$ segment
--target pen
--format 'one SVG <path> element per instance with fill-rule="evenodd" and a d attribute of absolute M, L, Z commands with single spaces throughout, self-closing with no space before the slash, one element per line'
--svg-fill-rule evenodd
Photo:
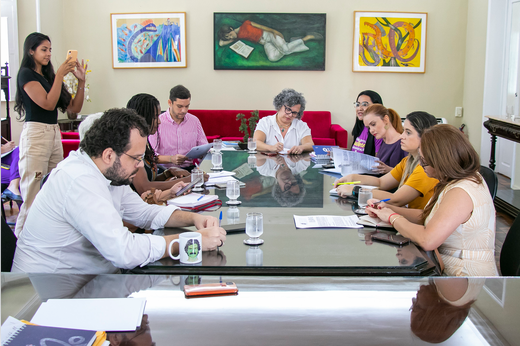
<path fill-rule="evenodd" d="M 339 183 L 336 185 L 349 185 L 361 183 L 361 181 L 355 181 L 353 182 L 347 182 Z M 334 186 L 334 183 L 333 184 Z"/>
<path fill-rule="evenodd" d="M 197 200 L 198 201 L 200 201 L 204 196 L 205 195 L 201 195 Z"/>
<path fill-rule="evenodd" d="M 9 141 L 7 139 L 2 136 L 1 135 L 2 140 L 4 140 L 7 144 Z"/>
<path fill-rule="evenodd" d="M 222 216 L 222 211 L 220 212 L 219 221 L 219 228 L 221 226 Z"/>
<path fill-rule="evenodd" d="M 384 202 L 390 201 L 390 198 L 385 199 L 381 200 L 380 200 L 374 203 L 373 202 L 373 207 L 375 207 L 381 203 Z"/>

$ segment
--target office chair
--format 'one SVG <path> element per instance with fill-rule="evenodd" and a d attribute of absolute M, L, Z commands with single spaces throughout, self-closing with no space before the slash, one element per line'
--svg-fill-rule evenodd
<path fill-rule="evenodd" d="M 492 198 L 494 201 L 497 192 L 498 184 L 498 179 L 496 174 L 491 168 L 484 166 L 480 165 L 480 173 L 484 179 L 489 189 Z"/>
<path fill-rule="evenodd" d="M 14 233 L 10 227 L 6 222 L 5 218 L 2 216 L 1 233 L 1 272 L 10 272 L 13 262 L 16 246 L 17 239 Z"/>
<path fill-rule="evenodd" d="M 500 269 L 503 276 L 520 276 L 520 214 L 515 219 L 510 229 L 507 234 L 502 247 L 500 257 Z"/>

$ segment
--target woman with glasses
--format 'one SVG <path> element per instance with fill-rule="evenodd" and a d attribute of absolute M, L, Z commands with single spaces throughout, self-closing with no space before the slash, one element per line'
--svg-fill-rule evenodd
<path fill-rule="evenodd" d="M 378 188 L 373 191 L 373 198 L 379 200 L 386 199 L 390 199 L 387 203 L 391 205 L 400 206 L 408 205 L 409 208 L 420 209 L 424 208 L 434 192 L 434 187 L 439 181 L 432 177 L 428 177 L 420 164 L 419 156 L 419 149 L 423 132 L 427 129 L 437 124 L 435 117 L 426 112 L 419 111 L 408 114 L 404 123 L 404 130 L 400 137 L 401 149 L 409 153 L 395 168 L 380 178 L 372 176 L 366 175 L 351 174 L 344 177 L 335 182 L 337 189 L 339 195 L 343 197 L 351 196 L 356 193 L 353 185 L 337 185 L 344 182 L 360 181 L 360 184 L 376 186 Z M 397 188 L 398 189 L 393 193 L 387 191 Z"/>
<path fill-rule="evenodd" d="M 304 152 L 312 151 L 314 144 L 311 135 L 311 131 L 307 124 L 301 120 L 306 105 L 306 101 L 302 94 L 292 89 L 284 89 L 281 93 L 276 96 L 273 102 L 277 114 L 260 119 L 254 133 L 254 138 L 257 142 L 257 150 L 267 152 L 281 152 L 285 150 L 289 154 L 300 154 Z"/>
<path fill-rule="evenodd" d="M 495 227 L 496 216 L 492 198 L 485 182 L 480 173 L 480 158 L 466 137 L 455 127 L 445 124 L 431 127 L 422 134 L 420 152 L 422 164 L 427 175 L 439 180 L 432 198 L 423 210 L 414 210 L 381 203 L 377 208 L 368 207 L 367 210 L 371 216 L 376 216 L 391 223 L 403 236 L 407 237 L 427 251 L 438 249 L 445 266 L 444 274 L 451 276 L 498 276 L 494 255 Z"/>
<path fill-rule="evenodd" d="M 176 184 L 180 182 L 189 183 L 191 179 L 189 172 L 179 168 L 171 168 L 167 170 L 160 168 L 157 164 L 157 156 L 149 142 L 147 142 L 146 152 L 143 159 L 144 163 L 144 167 L 140 167 L 133 181 L 132 186 L 135 191 L 140 195 L 154 188 L 162 191 L 158 199 L 161 203 L 175 197 L 175 193 L 183 187 L 183 184 Z M 150 128 L 150 134 L 156 134 L 159 125 L 160 103 L 157 98 L 149 94 L 142 93 L 133 96 L 127 103 L 127 108 L 134 109 L 139 115 L 145 119 Z"/>
<path fill-rule="evenodd" d="M 354 140 L 351 149 L 353 151 L 366 154 L 373 156 L 376 156 L 383 141 L 383 138 L 375 139 L 363 122 L 364 113 L 369 106 L 373 104 L 383 104 L 382 98 L 377 92 L 370 90 L 360 92 L 354 104 L 356 111 L 356 119 L 352 134 Z"/>

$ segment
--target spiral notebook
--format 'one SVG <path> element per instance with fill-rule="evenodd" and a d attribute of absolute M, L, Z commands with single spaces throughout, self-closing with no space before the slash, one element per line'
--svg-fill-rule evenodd
<path fill-rule="evenodd" d="M 96 332 L 94 331 L 51 327 L 35 325 L 23 324 L 16 331 L 12 332 L 2 345 L 15 346 L 38 345 L 48 345 L 52 344 L 69 345 L 84 345 L 91 346 L 96 340 Z M 5 332 L 2 329 L 2 334 Z"/>

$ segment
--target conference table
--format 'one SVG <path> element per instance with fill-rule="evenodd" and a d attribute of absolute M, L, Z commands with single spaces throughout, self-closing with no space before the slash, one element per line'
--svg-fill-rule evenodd
<path fill-rule="evenodd" d="M 242 203 L 237 207 L 227 205 L 226 189 L 207 189 L 206 194 L 216 194 L 223 203 L 222 209 L 203 213 L 217 217 L 223 213 L 222 225 L 244 223 L 248 212 L 259 212 L 263 214 L 263 246 L 248 246 L 242 242 L 249 237 L 243 232 L 228 234 L 224 245 L 215 251 L 203 252 L 202 262 L 197 265 L 187 265 L 168 258 L 124 272 L 140 274 L 189 274 L 248 275 L 324 275 L 359 276 L 368 275 L 403 276 L 421 276 L 434 274 L 435 266 L 425 253 L 412 243 L 404 246 L 396 246 L 371 240 L 371 234 L 378 232 L 396 232 L 366 227 L 360 229 L 330 228 L 296 229 L 293 215 L 354 215 L 352 202 L 346 199 L 330 197 L 330 192 L 336 177 L 329 174 L 322 174 L 322 169 L 313 162 L 309 155 L 269 157 L 260 153 L 250 154 L 246 151 L 222 151 L 222 169 L 235 172 L 234 176 L 245 184 L 238 199 Z M 167 228 L 154 231 L 159 235 L 180 233 L 194 228 L 175 229 Z M 205 172 L 212 172 L 211 153 L 200 165 Z"/>
<path fill-rule="evenodd" d="M 329 276 L 253 276 L 151 275 L 97 275 L 31 274 L 2 273 L 2 324 L 8 316 L 30 321 L 41 304 L 49 299 L 131 298 L 146 298 L 142 327 L 134 332 L 116 333 L 121 338 L 131 339 L 135 345 L 206 345 L 423 345 L 440 342 L 444 345 L 517 345 L 520 338 L 518 323 L 520 316 L 520 278 L 407 278 L 385 277 L 362 278 Z M 186 284 L 204 284 L 221 282 L 235 282 L 238 289 L 238 295 L 186 299 L 182 290 Z M 114 333 L 109 333 L 111 341 L 115 338 Z"/>

